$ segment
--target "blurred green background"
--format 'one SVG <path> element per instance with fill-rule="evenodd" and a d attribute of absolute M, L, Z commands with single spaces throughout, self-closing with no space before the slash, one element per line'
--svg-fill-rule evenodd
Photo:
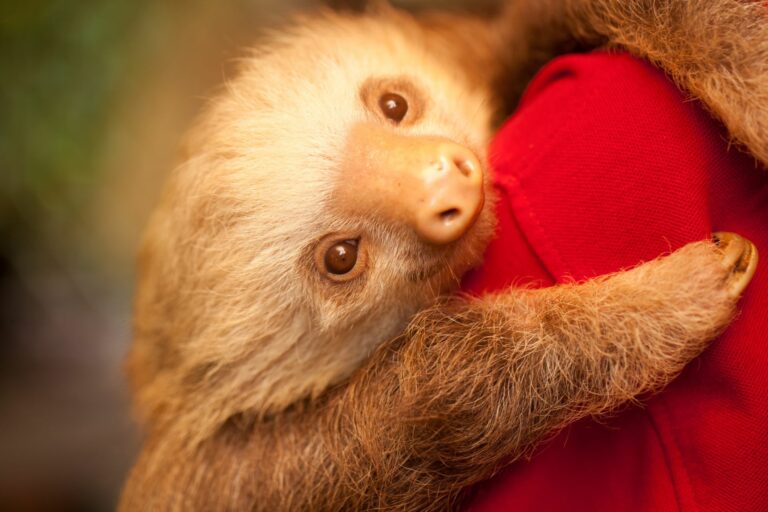
<path fill-rule="evenodd" d="M 139 236 L 166 172 L 173 167 L 180 139 L 204 103 L 262 27 L 281 23 L 289 11 L 319 3 L 308 0 L 231 0 L 225 1 L 173 0 L 4 0 L 0 5 L 0 333 L 0 510 L 112 510 L 119 488 L 136 450 L 138 437 L 132 425 L 120 364 L 130 339 L 130 309 L 133 257 Z M 410 7 L 463 3 L 422 0 L 406 2 Z M 363 1 L 328 1 L 336 7 L 358 7 Z"/>

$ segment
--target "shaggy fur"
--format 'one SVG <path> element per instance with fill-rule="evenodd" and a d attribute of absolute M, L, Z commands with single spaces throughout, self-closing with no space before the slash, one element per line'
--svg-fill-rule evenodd
<path fill-rule="evenodd" d="M 478 262 L 494 227 L 490 180 L 486 184 L 489 199 L 474 226 L 461 240 L 444 247 L 428 246 L 381 211 L 350 213 L 338 198 L 348 180 L 340 168 L 350 127 L 382 122 L 360 99 L 360 87 L 395 77 L 427 92 L 418 124 L 389 128 L 416 137 L 427 135 L 461 142 L 482 160 L 496 104 L 490 99 L 493 82 L 502 72 L 489 68 L 484 79 L 472 52 L 490 52 L 506 35 L 488 29 L 489 38 L 456 48 L 434 19 L 423 21 L 398 13 L 359 17 L 329 15 L 303 21 L 274 37 L 243 62 L 242 71 L 211 107 L 190 140 L 187 161 L 175 171 L 150 225 L 140 254 L 134 341 L 128 363 L 136 411 L 146 430 L 146 443 L 123 491 L 122 510 L 331 510 L 348 509 L 441 510 L 458 503 L 464 487 L 489 476 L 504 464 L 529 453 L 537 442 L 572 420 L 605 411 L 665 384 L 729 322 L 736 300 L 731 281 L 734 264 L 710 243 L 694 244 L 669 257 L 605 279 L 538 291 L 514 290 L 480 300 L 438 299 L 457 286 L 461 273 Z M 311 254 L 326 236 L 344 233 L 360 236 L 370 262 L 361 278 L 345 283 L 332 282 L 317 273 Z"/>
<path fill-rule="evenodd" d="M 265 414 L 281 410 L 303 396 L 316 396 L 354 371 L 378 344 L 401 333 L 410 317 L 448 289 L 456 287 L 460 275 L 478 262 L 493 227 L 491 199 L 468 236 L 443 249 L 422 244 L 411 231 L 373 215 L 343 213 L 336 188 L 346 185 L 338 165 L 343 161 L 347 134 L 352 126 L 376 120 L 359 98 L 359 89 L 373 77 L 398 77 L 419 69 L 418 89 L 430 92 L 428 110 L 417 125 L 406 129 L 415 136 L 426 134 L 463 142 L 482 158 L 490 133 L 488 103 L 427 53 L 412 51 L 423 43 L 393 25 L 374 18 L 329 17 L 321 21 L 306 21 L 279 35 L 244 63 L 241 74 L 214 104 L 189 142 L 191 157 L 173 173 L 163 199 L 150 223 L 139 258 L 135 321 L 135 340 L 129 359 L 129 372 L 136 394 L 137 413 L 152 427 L 187 414 L 191 437 L 206 437 L 236 411 L 255 410 Z M 306 256 L 323 235 L 344 232 L 365 232 L 375 263 L 365 277 L 368 285 L 335 286 L 320 278 Z M 425 279 L 413 279 L 421 270 L 436 263 L 441 270 Z"/>

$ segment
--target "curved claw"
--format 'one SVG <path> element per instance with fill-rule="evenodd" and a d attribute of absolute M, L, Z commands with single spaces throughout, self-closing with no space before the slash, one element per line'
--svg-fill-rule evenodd
<path fill-rule="evenodd" d="M 731 270 L 727 277 L 729 293 L 736 297 L 741 295 L 753 276 L 755 272 L 758 260 L 758 253 L 756 247 L 748 240 L 734 233 L 728 232 L 717 232 L 713 234 L 713 240 L 723 254 L 723 264 Z"/>

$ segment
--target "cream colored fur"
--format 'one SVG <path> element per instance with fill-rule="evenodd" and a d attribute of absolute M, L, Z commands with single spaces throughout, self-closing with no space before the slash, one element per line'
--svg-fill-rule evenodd
<path fill-rule="evenodd" d="M 410 132 L 439 135 L 464 142 L 482 155 L 489 135 L 489 111 L 485 96 L 472 92 L 420 48 L 420 41 L 383 20 L 334 17 L 322 22 L 300 22 L 292 30 L 279 35 L 243 63 L 241 76 L 229 83 L 189 142 L 194 155 L 173 174 L 168 190 L 150 226 L 139 261 L 140 280 L 136 300 L 136 339 L 128 365 L 137 391 L 137 412 L 153 425 L 189 414 L 192 437 L 208 435 L 234 412 L 256 410 L 264 414 L 279 411 L 302 397 L 317 395 L 355 370 L 380 342 L 401 332 L 411 315 L 432 301 L 445 285 L 445 274 L 425 283 L 409 283 L 401 263 L 421 251 L 420 244 L 367 219 L 351 219 L 332 214 L 333 204 L 328 204 L 348 127 L 369 117 L 356 92 L 368 77 L 409 74 L 416 70 L 423 89 L 430 91 L 432 106 L 428 117 Z M 377 265 L 363 293 L 339 304 L 313 291 L 312 284 L 295 269 L 307 245 L 324 233 L 343 230 L 363 224 L 376 232 L 380 248 Z M 471 241 L 461 244 L 453 267 L 465 269 L 479 261 L 484 240 L 490 235 L 490 201 Z M 450 275 L 454 287 L 460 276 Z M 345 48 L 343 59 L 337 48 Z"/>

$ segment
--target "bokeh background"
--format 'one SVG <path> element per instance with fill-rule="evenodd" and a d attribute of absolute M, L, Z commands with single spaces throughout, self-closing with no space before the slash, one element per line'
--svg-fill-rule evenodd
<path fill-rule="evenodd" d="M 121 483 L 137 449 L 139 436 L 131 421 L 121 362 L 129 344 L 133 259 L 141 231 L 166 173 L 173 167 L 180 140 L 207 99 L 232 71 L 245 46 L 254 42 L 263 28 L 283 23 L 293 10 L 316 7 L 319 2 L 308 0 L 4 0 L 0 2 L 0 510 L 61 511 L 113 510 Z M 409 8 L 461 6 L 461 1 L 414 0 L 396 3 Z M 362 1 L 324 1 L 336 8 L 360 8 Z M 485 9 L 495 1 L 462 2 Z"/>

